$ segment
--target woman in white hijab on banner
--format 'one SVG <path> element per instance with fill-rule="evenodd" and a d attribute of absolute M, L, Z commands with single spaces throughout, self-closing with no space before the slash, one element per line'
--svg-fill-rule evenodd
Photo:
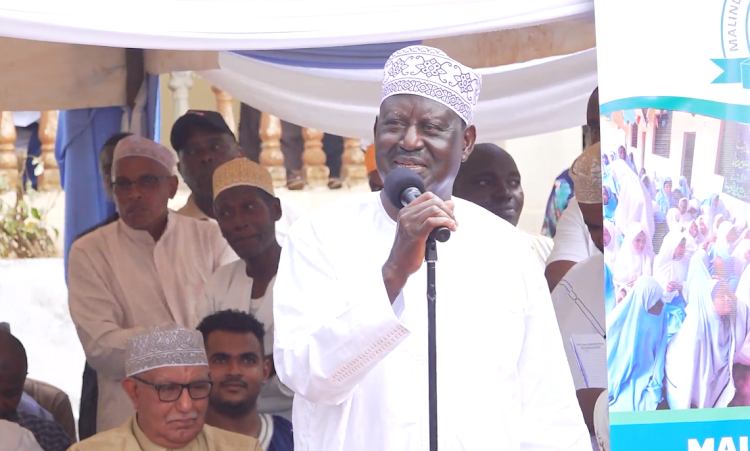
<path fill-rule="evenodd" d="M 709 260 L 704 250 L 699 250 L 691 259 L 687 279 L 687 299 L 686 316 L 682 326 L 669 343 L 666 361 L 666 392 L 670 409 L 709 408 L 726 407 L 735 395 L 735 387 L 732 375 L 733 362 L 737 345 L 741 346 L 746 337 L 736 337 L 737 316 L 746 317 L 747 309 L 735 300 L 733 292 L 725 282 L 712 278 L 706 263 Z"/>
<path fill-rule="evenodd" d="M 450 196 L 459 167 L 472 150 L 477 132 L 471 121 L 481 86 L 480 76 L 439 50 L 425 46 L 411 46 L 395 52 L 386 63 L 380 110 L 374 129 L 377 168 L 384 180 L 394 167 L 407 167 L 423 178 L 429 191 L 399 211 L 382 192 L 351 196 L 320 208 L 292 225 L 284 245 L 274 291 L 275 367 L 282 382 L 296 392 L 293 411 L 295 449 L 315 451 L 408 451 L 428 448 L 428 364 L 425 244 L 429 232 L 443 225 L 453 231 L 450 241 L 438 244 L 437 285 L 437 371 L 439 447 L 444 450 L 483 451 L 489 446 L 506 451 L 591 450 L 591 444 L 579 409 L 545 280 L 521 231 L 479 206 Z M 461 386 L 471 390 L 482 387 L 482 396 L 468 396 Z"/>
<path fill-rule="evenodd" d="M 663 300 L 666 306 L 668 321 L 668 339 L 672 337 L 680 328 L 685 317 L 685 311 L 686 301 L 683 293 L 688 271 L 689 259 L 686 255 L 686 248 L 687 238 L 685 233 L 671 230 L 665 237 L 660 250 L 654 261 L 654 276 L 664 290 Z"/>
<path fill-rule="evenodd" d="M 615 284 L 618 291 L 622 290 L 629 291 L 641 275 L 652 275 L 652 270 L 654 255 L 652 244 L 651 236 L 647 234 L 640 222 L 633 222 L 628 225 L 627 233 L 620 249 L 619 249 L 613 272 Z"/>

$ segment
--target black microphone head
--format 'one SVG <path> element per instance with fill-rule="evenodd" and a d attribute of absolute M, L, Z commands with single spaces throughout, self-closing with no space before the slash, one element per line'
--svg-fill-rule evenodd
<path fill-rule="evenodd" d="M 384 183 L 384 189 L 386 196 L 392 205 L 400 210 L 403 206 L 401 199 L 403 191 L 411 187 L 417 188 L 422 193 L 426 192 L 424 182 L 421 177 L 411 170 L 404 167 L 397 167 L 390 172 L 386 177 Z"/>

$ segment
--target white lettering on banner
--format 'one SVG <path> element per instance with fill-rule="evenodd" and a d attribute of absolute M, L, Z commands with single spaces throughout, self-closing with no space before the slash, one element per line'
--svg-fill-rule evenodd
<path fill-rule="evenodd" d="M 701 446 L 700 442 L 696 439 L 688 439 L 688 451 L 748 451 L 748 437 L 746 436 L 736 438 L 739 446 L 735 446 L 735 439 L 731 437 L 722 437 L 718 447 L 715 447 L 715 438 L 707 438 Z"/>

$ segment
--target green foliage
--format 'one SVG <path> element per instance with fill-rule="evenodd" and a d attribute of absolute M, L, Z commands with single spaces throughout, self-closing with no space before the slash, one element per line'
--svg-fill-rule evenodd
<path fill-rule="evenodd" d="M 12 205 L 0 199 L 0 258 L 39 258 L 52 257 L 56 255 L 55 239 L 60 235 L 57 229 L 47 226 L 45 222 L 46 213 L 54 206 L 54 200 L 44 208 L 33 206 L 40 195 L 29 186 L 24 190 L 18 186 L 16 190 L 16 203 Z M 0 175 L 0 192 L 7 191 L 9 187 L 8 181 Z"/>

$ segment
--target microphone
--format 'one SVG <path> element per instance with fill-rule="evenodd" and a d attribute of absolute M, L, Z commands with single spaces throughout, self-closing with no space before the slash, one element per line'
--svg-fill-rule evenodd
<path fill-rule="evenodd" d="M 392 205 L 399 210 L 409 204 L 426 191 L 425 185 L 421 177 L 411 170 L 403 167 L 397 167 L 388 174 L 384 182 L 384 190 L 387 198 Z M 446 242 L 450 237 L 451 231 L 446 227 L 442 226 L 435 229 L 431 232 L 431 237 L 440 242 Z"/>

